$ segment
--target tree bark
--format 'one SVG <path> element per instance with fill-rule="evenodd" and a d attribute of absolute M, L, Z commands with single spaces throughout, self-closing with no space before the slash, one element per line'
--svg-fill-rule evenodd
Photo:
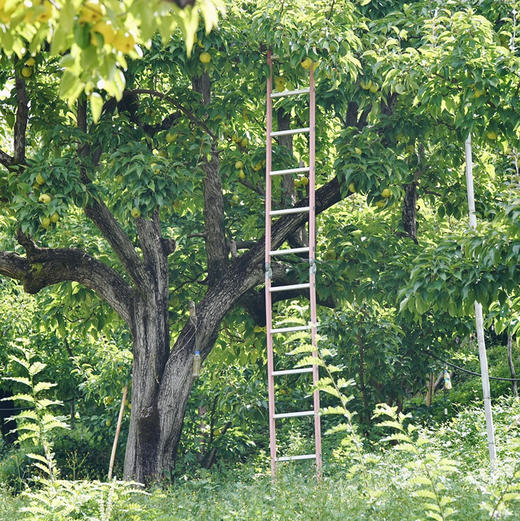
<path fill-rule="evenodd" d="M 297 200 L 297 194 L 294 182 L 295 180 L 294 175 L 281 175 L 281 186 L 282 190 L 281 197 L 281 208 L 288 208 L 293 206 Z M 294 233 L 289 236 L 288 241 L 292 248 L 307 246 L 308 244 L 305 227 L 303 226 Z M 290 114 L 286 112 L 282 107 L 277 112 L 277 118 L 278 130 L 289 130 L 291 127 L 291 119 Z M 293 135 L 278 136 L 278 141 L 279 145 L 286 148 L 290 158 L 294 158 L 293 149 Z M 290 164 L 283 168 L 291 168 L 295 165 Z"/>
<path fill-rule="evenodd" d="M 508 333 L 507 340 L 507 348 L 508 362 L 510 370 L 511 378 L 515 380 L 512 381 L 512 389 L 514 397 L 518 397 L 518 390 L 516 378 L 516 373 L 514 365 L 512 350 L 513 339 L 513 335 L 510 333 Z"/>
<path fill-rule="evenodd" d="M 365 348 L 363 340 L 361 337 L 358 337 L 359 357 L 360 361 L 359 370 L 359 384 L 362 397 L 363 407 L 363 419 L 368 423 L 370 413 L 369 408 L 367 392 L 365 381 Z"/>
<path fill-rule="evenodd" d="M 405 234 L 411 238 L 416 244 L 417 242 L 417 191 L 419 179 L 423 173 L 421 169 L 423 165 L 425 152 L 423 144 L 419 144 L 417 147 L 418 167 L 414 174 L 414 177 L 412 181 L 404 186 L 405 195 L 404 196 L 402 211 L 402 223 Z"/>
<path fill-rule="evenodd" d="M 416 209 L 417 201 L 417 184 L 415 180 L 414 181 L 404 186 L 405 193 L 404 196 L 402 212 L 402 222 L 405 233 L 417 243 Z"/>

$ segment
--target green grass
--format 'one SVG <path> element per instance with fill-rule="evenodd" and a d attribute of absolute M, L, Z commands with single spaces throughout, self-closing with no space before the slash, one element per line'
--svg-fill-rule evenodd
<path fill-rule="evenodd" d="M 295 462 L 282 465 L 275 484 L 271 481 L 266 460 L 223 470 L 200 470 L 195 475 L 179 477 L 173 485 L 144 492 L 133 492 L 123 485 L 65 481 L 57 485 L 56 490 L 40 487 L 16 497 L 4 494 L 0 496 L 0 521 L 70 521 L 74 520 L 107 521 L 385 521 L 421 521 L 429 519 L 456 521 L 489 521 L 496 505 L 502 520 L 520 520 L 520 485 L 518 435 L 520 401 L 507 400 L 495 404 L 500 467 L 491 479 L 488 467 L 485 434 L 480 407 L 470 408 L 460 413 L 450 425 L 421 433 L 424 445 L 418 444 L 418 454 L 414 454 L 386 441 L 360 457 L 346 450 L 336 452 L 336 461 L 329 454 L 323 479 L 317 483 L 311 462 Z M 431 497 L 432 483 L 440 497 L 453 512 L 442 512 L 438 517 L 428 517 L 427 511 L 436 513 Z M 499 502 L 506 482 L 516 471 L 512 486 L 508 488 L 505 502 Z M 32 513 L 19 511 L 20 506 L 32 506 Z"/>
<path fill-rule="evenodd" d="M 415 488 L 411 481 L 414 472 L 407 468 L 405 458 L 378 456 L 369 465 L 369 470 L 362 475 L 348 475 L 348 467 L 339 465 L 329 469 L 321 482 L 317 482 L 310 466 L 300 468 L 295 465 L 282 472 L 274 485 L 266 472 L 259 473 L 250 467 L 242 467 L 226 472 L 202 472 L 194 479 L 178 481 L 173 487 L 165 489 L 157 488 L 146 494 L 121 495 L 116 489 L 113 514 L 108 519 L 115 521 L 354 521 L 413 521 L 427 519 L 421 501 L 411 495 Z M 457 521 L 487 521 L 491 516 L 480 504 L 493 502 L 492 497 L 500 487 L 489 482 L 482 471 L 461 471 L 450 477 L 446 477 L 444 495 L 454 498 L 455 513 L 450 519 Z M 63 517 L 57 514 L 45 514 L 44 509 L 39 507 L 37 494 L 31 501 L 37 512 L 32 518 L 25 513 L 16 513 L 16 509 L 28 500 L 3 497 L 0 509 L 2 520 L 15 520 L 62 521 L 76 519 L 104 520 L 99 511 L 96 499 L 76 512 Z M 520 504 L 513 502 L 499 519 L 517 520 L 520 515 Z M 58 489 L 56 504 L 80 501 Z M 85 496 L 85 490 L 76 493 L 78 498 Z"/>

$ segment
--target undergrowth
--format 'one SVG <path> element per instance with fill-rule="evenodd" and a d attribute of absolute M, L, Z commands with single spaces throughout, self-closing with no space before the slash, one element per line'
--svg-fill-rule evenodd
<path fill-rule="evenodd" d="M 381 439 L 367 450 L 348 409 L 350 382 L 335 377 L 338 368 L 325 361 L 333 353 L 324 350 L 318 359 L 309 354 L 310 346 L 301 346 L 293 353 L 303 355 L 299 365 L 317 363 L 323 367 L 324 376 L 318 385 L 321 391 L 335 397 L 339 405 L 322 410 L 340 419 L 328 434 L 341 437 L 336 449 L 327 454 L 323 477 L 318 482 L 312 462 L 280 464 L 276 482 L 270 479 L 266 454 L 260 454 L 255 462 L 229 469 L 201 470 L 195 475 L 180 476 L 172 486 L 144 491 L 133 483 L 61 480 L 54 463 L 51 431 L 63 427 L 50 412 L 54 403 L 41 395 L 51 387 L 36 380 L 42 366 L 22 349 L 17 362 L 28 374 L 15 380 L 28 391 L 16 397 L 31 403 L 35 408 L 19 417 L 23 432 L 30 433 L 21 442 L 32 445 L 38 452 L 28 452 L 34 469 L 39 472 L 18 497 L 11 497 L 4 492 L 0 494 L 0 520 L 55 521 L 87 520 L 92 521 L 343 521 L 473 521 L 516 520 L 520 518 L 520 447 L 518 443 L 520 400 L 504 400 L 498 404 L 497 425 L 500 465 L 491 473 L 485 453 L 486 441 L 479 408 L 464 410 L 449 423 L 436 430 L 417 427 L 410 416 L 384 404 L 378 405 L 372 419 L 381 431 Z"/>

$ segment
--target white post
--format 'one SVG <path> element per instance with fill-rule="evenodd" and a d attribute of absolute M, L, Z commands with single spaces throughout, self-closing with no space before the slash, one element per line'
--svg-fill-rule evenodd
<path fill-rule="evenodd" d="M 476 327 L 481 373 L 484 406 L 486 422 L 488 445 L 489 454 L 491 469 L 494 470 L 496 462 L 496 451 L 492 413 L 488 367 L 487 357 L 484 334 L 482 307 L 480 303 L 475 301 L 475 309 Z M 472 149 L 471 134 L 469 134 L 465 144 L 466 174 L 467 193 L 469 216 L 469 224 L 471 229 L 475 230 L 477 225 L 475 209 L 473 178 Z"/>

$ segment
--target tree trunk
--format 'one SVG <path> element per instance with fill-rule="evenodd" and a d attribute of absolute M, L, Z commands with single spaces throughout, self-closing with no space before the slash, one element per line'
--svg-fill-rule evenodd
<path fill-rule="evenodd" d="M 362 420 L 366 421 L 366 423 L 369 423 L 370 414 L 368 400 L 367 391 L 365 383 L 365 363 L 364 359 L 365 349 L 364 344 L 362 338 L 358 337 L 358 342 L 360 362 L 359 371 L 359 381 L 362 398 L 363 407 L 364 411 L 363 410 Z"/>
<path fill-rule="evenodd" d="M 513 396 L 518 398 L 518 390 L 517 386 L 516 375 L 513 359 L 512 351 L 513 337 L 511 333 L 508 333 L 507 342 L 507 348 L 508 362 L 512 379 L 514 379 L 512 383 Z"/>
<path fill-rule="evenodd" d="M 426 404 L 426 406 L 430 407 L 431 406 L 434 393 L 434 374 L 430 373 L 427 385 Z"/>
<path fill-rule="evenodd" d="M 294 183 L 295 179 L 295 175 L 281 175 L 281 186 L 282 190 L 281 197 L 281 208 L 288 208 L 293 207 L 297 200 L 297 193 Z M 304 225 L 288 237 L 288 241 L 291 247 L 299 247 L 308 246 L 308 240 Z M 281 107 L 277 112 L 277 118 L 278 130 L 289 130 L 291 127 L 291 116 Z M 278 143 L 287 149 L 289 157 L 294 160 L 293 139 L 292 135 L 278 136 Z M 282 166 L 284 168 L 292 168 L 296 165 L 291 164 Z M 304 166 L 302 164 L 298 166 Z"/>
<path fill-rule="evenodd" d="M 405 185 L 404 188 L 405 192 L 402 211 L 402 222 L 405 233 L 417 243 L 416 207 L 417 201 L 417 184 L 415 180 L 414 182 Z"/>
<path fill-rule="evenodd" d="M 130 426 L 126 450 L 124 474 L 125 478 L 131 478 L 140 482 L 146 482 L 149 476 L 157 476 L 161 468 L 165 468 L 158 451 L 161 437 L 162 437 L 158 404 L 159 387 L 161 376 L 164 370 L 165 358 L 164 354 L 168 351 L 169 334 L 158 323 L 159 310 L 152 303 L 138 302 L 135 307 L 132 327 L 133 341 L 133 356 L 131 406 Z"/>

